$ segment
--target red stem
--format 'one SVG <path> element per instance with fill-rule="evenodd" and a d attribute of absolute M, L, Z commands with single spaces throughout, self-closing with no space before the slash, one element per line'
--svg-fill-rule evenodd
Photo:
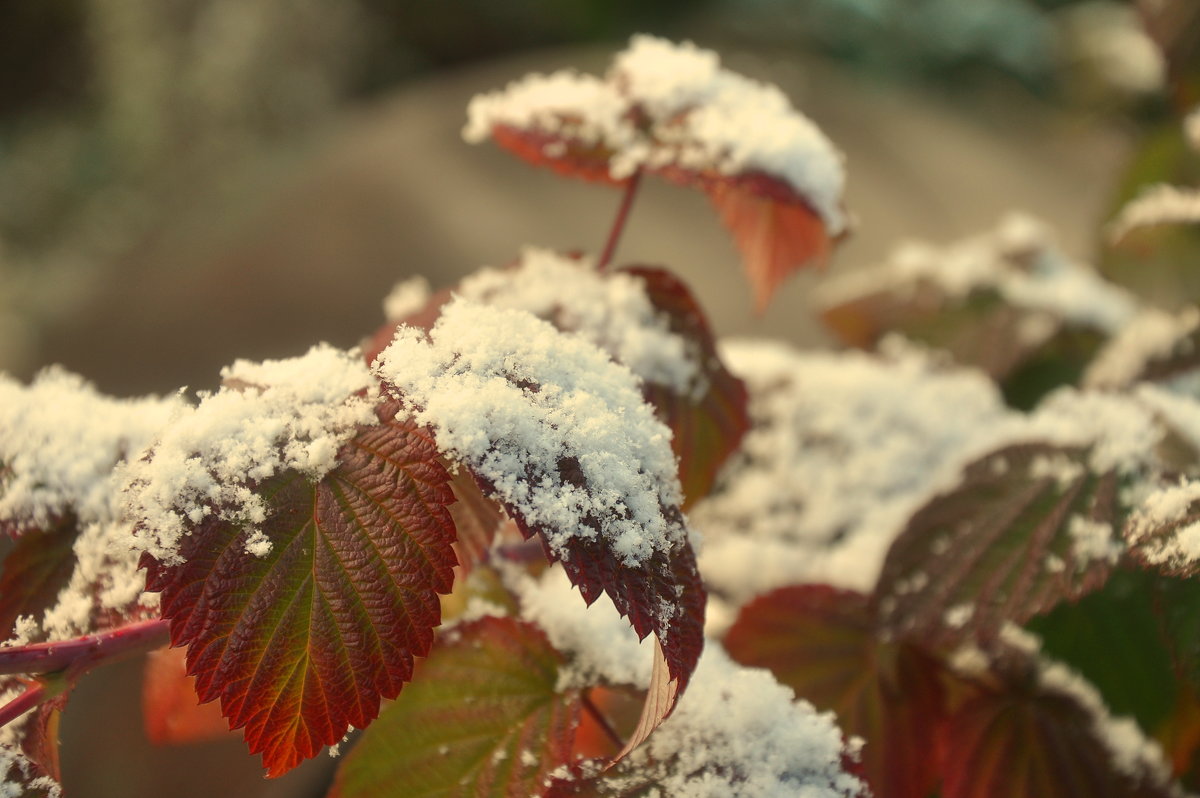
<path fill-rule="evenodd" d="M 166 619 L 154 619 L 134 623 L 104 632 L 63 641 L 33 644 L 0 649 L 0 674 L 51 673 L 65 671 L 73 679 L 97 666 L 161 647 L 169 643 L 169 625 Z"/>
<path fill-rule="evenodd" d="M 40 681 L 29 685 L 21 694 L 0 707 L 0 728 L 15 720 L 28 711 L 36 707 L 51 697 L 48 693 L 46 685 Z"/>
<path fill-rule="evenodd" d="M 641 180 L 641 169 L 635 171 L 626 184 L 623 196 L 603 251 L 596 265 L 597 271 L 603 271 L 611 261 L 622 234 L 628 215 Z"/>
<path fill-rule="evenodd" d="M 590 690 L 583 690 L 581 698 L 583 707 L 612 742 L 616 746 L 618 751 L 624 750 L 625 742 L 612 726 L 608 719 L 601 711 L 592 700 L 590 694 Z"/>

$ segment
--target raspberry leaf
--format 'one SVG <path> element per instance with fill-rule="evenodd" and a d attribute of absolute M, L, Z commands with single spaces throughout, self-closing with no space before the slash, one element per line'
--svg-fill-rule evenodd
<path fill-rule="evenodd" d="M 454 530 L 446 507 L 454 498 L 432 442 L 409 422 L 392 418 L 393 406 L 378 426 L 365 427 L 339 453 L 337 467 L 315 484 L 291 469 L 250 487 L 267 503 L 268 515 L 259 528 L 273 544 L 264 557 L 245 552 L 246 530 L 211 514 L 181 542 L 182 564 L 167 567 L 146 554 L 148 589 L 162 592 L 162 615 L 170 620 L 173 645 L 188 645 L 187 664 L 202 702 L 218 699 L 231 728 L 243 728 L 252 753 L 261 753 L 269 776 L 278 776 L 342 738 L 349 726 L 363 728 L 377 716 L 380 699 L 395 697 L 412 675 L 413 657 L 426 654 L 441 616 L 437 594 L 451 590 Z"/>
<path fill-rule="evenodd" d="M 491 797 L 540 795 L 552 772 L 570 761 L 574 733 L 580 714 L 580 693 L 576 690 L 556 691 L 562 657 L 535 626 L 509 618 L 486 617 L 451 630 L 418 668 L 419 678 L 382 714 L 340 766 L 330 798 L 364 798 L 377 795 Z"/>
<path fill-rule="evenodd" d="M 1009 446 L 989 454 L 968 465 L 958 486 L 932 499 L 914 514 L 889 551 L 875 592 L 883 623 L 892 631 L 928 642 L 993 637 L 1006 620 L 1019 624 L 1065 600 L 1075 599 L 1103 585 L 1118 550 L 1111 533 L 1121 522 L 1117 498 L 1118 479 L 1114 473 L 1095 474 L 1089 468 L 1085 451 L 1038 443 Z"/>
<path fill-rule="evenodd" d="M 941 679 L 943 670 L 938 662 L 909 643 L 884 641 L 877 633 L 867 596 L 818 584 L 783 588 L 758 598 L 745 606 L 723 641 L 732 658 L 744 665 L 765 668 L 821 711 L 834 711 L 845 734 L 861 736 L 866 743 L 861 755 L 863 774 L 878 798 L 923 798 L 931 793 L 937 779 L 936 758 L 931 756 L 937 726 L 947 710 Z"/>

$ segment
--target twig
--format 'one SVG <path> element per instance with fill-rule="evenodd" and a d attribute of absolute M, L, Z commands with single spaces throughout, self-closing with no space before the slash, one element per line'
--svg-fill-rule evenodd
<path fill-rule="evenodd" d="M 612 259 L 622 234 L 628 215 L 641 180 L 641 173 L 640 169 L 633 173 L 626 185 L 622 199 L 602 253 L 596 265 L 597 271 L 603 271 Z"/>
<path fill-rule="evenodd" d="M 169 625 L 164 618 L 137 622 L 97 634 L 78 637 L 69 640 L 0 648 L 0 674 L 52 673 L 66 670 L 73 679 L 99 665 L 115 661 L 134 654 L 146 652 L 166 645 L 169 641 Z"/>
<path fill-rule="evenodd" d="M 4 726 L 13 721 L 50 698 L 45 684 L 41 682 L 33 682 L 24 691 L 7 703 L 0 707 L 0 727 Z"/>

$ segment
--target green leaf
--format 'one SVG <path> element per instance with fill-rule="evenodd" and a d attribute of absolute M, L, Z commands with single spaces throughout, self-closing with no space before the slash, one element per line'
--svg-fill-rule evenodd
<path fill-rule="evenodd" d="M 1006 620 L 1019 624 L 1065 600 L 1077 598 L 1103 585 L 1116 555 L 1111 531 L 1120 527 L 1116 474 L 1092 474 L 1084 450 L 1037 443 L 1010 446 L 988 454 L 967 467 L 957 487 L 934 498 L 915 513 L 889 550 L 875 593 L 883 623 L 891 631 L 930 643 L 994 637 Z"/>
<path fill-rule="evenodd" d="M 866 595 L 819 585 L 804 585 L 779 589 L 747 603 L 723 641 L 732 658 L 746 666 L 764 667 L 821 711 L 834 711 L 845 734 L 861 736 L 866 743 L 861 756 L 863 773 L 877 798 L 925 798 L 937 782 L 936 759 L 929 754 L 934 748 L 936 727 L 946 710 L 940 663 L 910 644 L 886 641 L 877 633 Z"/>
<path fill-rule="evenodd" d="M 562 659 L 538 628 L 515 619 L 490 617 L 453 629 L 419 668 L 419 677 L 364 735 L 339 768 L 331 798 L 420 798 L 427 796 L 474 798 L 524 798 L 541 794 L 554 770 L 569 761 L 580 710 L 580 694 L 577 690 L 556 691 Z"/>
<path fill-rule="evenodd" d="M 394 407 L 382 410 L 381 424 L 363 428 L 338 454 L 338 466 L 316 484 L 290 470 L 251 487 L 265 501 L 269 514 L 259 528 L 271 541 L 271 550 L 262 558 L 246 552 L 246 529 L 210 514 L 181 543 L 182 564 L 166 567 L 147 555 L 148 589 L 162 592 L 162 615 L 170 620 L 173 645 L 187 644 L 188 673 L 195 676 L 201 701 L 219 700 L 232 728 L 243 728 L 252 753 L 261 753 L 270 776 L 278 776 L 342 738 L 349 726 L 364 728 L 377 716 L 380 699 L 394 697 L 412 676 L 413 658 L 427 653 L 440 618 L 439 594 L 451 590 L 454 530 L 447 507 L 454 499 L 432 441 L 410 423 L 393 419 Z"/>
<path fill-rule="evenodd" d="M 1103 588 L 1072 603 L 1062 603 L 1045 615 L 1031 619 L 1026 627 L 1043 639 L 1042 651 L 1070 665 L 1099 689 L 1110 709 L 1116 714 L 1134 716 L 1146 733 L 1155 733 L 1171 711 L 1178 693 L 1170 652 L 1162 635 L 1156 597 L 1158 577 L 1151 574 L 1120 569 L 1113 573 Z"/>

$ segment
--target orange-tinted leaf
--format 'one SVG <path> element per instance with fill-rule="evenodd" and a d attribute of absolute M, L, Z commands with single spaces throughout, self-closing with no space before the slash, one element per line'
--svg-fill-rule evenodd
<path fill-rule="evenodd" d="M 252 487 L 270 510 L 260 529 L 273 544 L 262 558 L 244 551 L 245 530 L 213 514 L 202 520 L 181 543 L 182 564 L 167 567 L 147 555 L 148 589 L 162 592 L 162 614 L 170 620 L 173 645 L 188 644 L 187 663 L 202 701 L 219 700 L 232 728 L 243 728 L 252 753 L 262 753 L 269 776 L 278 776 L 342 738 L 349 726 L 364 728 L 377 716 L 380 699 L 395 697 L 412 674 L 413 658 L 427 653 L 440 618 L 438 594 L 448 592 L 452 581 L 454 531 L 447 507 L 454 499 L 433 443 L 410 423 L 392 419 L 393 406 L 376 426 L 364 427 L 338 454 L 338 466 L 315 485 L 295 471 L 285 471 Z"/>
<path fill-rule="evenodd" d="M 706 189 L 723 222 L 732 234 L 742 256 L 745 272 L 753 288 L 758 311 L 763 312 L 778 288 L 791 274 L 809 264 L 824 265 L 832 247 L 832 242 L 820 217 L 801 198 L 781 198 L 778 191 L 764 191 L 762 185 L 768 178 L 757 176 L 752 178 L 716 180 L 708 182 Z"/>
<path fill-rule="evenodd" d="M 499 124 L 492 129 L 491 136 L 496 144 L 531 164 L 548 167 L 558 174 L 616 186 L 628 182 L 629 178 L 619 179 L 613 177 L 610 172 L 610 161 L 614 152 L 601 144 L 589 144 L 579 139 L 537 130 L 525 130 L 509 125 Z"/>
<path fill-rule="evenodd" d="M 0 746 L 0 793 L 18 798 L 56 798 L 61 795 L 61 773 L 59 757 L 59 728 L 61 713 L 68 699 L 65 692 L 39 705 L 5 729 L 7 739 Z M 23 679 L 7 676 L 0 679 L 0 694 L 5 694 L 10 699 L 28 686 Z M 9 793 L 13 788 L 19 788 L 21 792 Z"/>
<path fill-rule="evenodd" d="M 1118 479 L 1112 471 L 1098 476 L 1090 471 L 1084 451 L 1043 444 L 1021 444 L 994 451 L 966 467 L 960 485 L 936 497 L 915 513 L 888 553 L 875 593 L 883 622 L 892 630 L 927 642 L 993 636 L 1007 620 L 1018 624 L 1064 600 L 1077 598 L 1103 584 L 1117 552 L 1111 533 L 1122 525 L 1117 500 Z"/>
<path fill-rule="evenodd" d="M 782 682 L 823 711 L 834 711 L 845 734 L 861 736 L 866 743 L 861 755 L 864 776 L 878 798 L 926 798 L 937 780 L 936 758 L 929 754 L 934 748 L 935 732 L 946 711 L 939 663 L 910 644 L 883 640 L 877 632 L 866 595 L 819 585 L 803 585 L 776 590 L 745 605 L 723 642 L 732 657 L 743 665 L 768 668 Z"/>
<path fill-rule="evenodd" d="M 189 743 L 218 738 L 229 733 L 229 724 L 223 716 L 217 703 L 201 704 L 196 692 L 195 678 L 187 674 L 184 648 L 165 648 L 148 653 L 143 680 L 142 704 L 144 727 L 148 739 L 155 744 Z"/>
<path fill-rule="evenodd" d="M 331 798 L 363 798 L 386 795 L 406 796 L 429 795 L 469 798 L 527 798 L 541 793 L 552 771 L 570 761 L 574 732 L 579 720 L 580 698 L 578 690 L 556 691 L 562 658 L 535 626 L 509 618 L 485 618 L 453 629 L 419 667 L 417 679 L 365 734 L 339 768 Z"/>

